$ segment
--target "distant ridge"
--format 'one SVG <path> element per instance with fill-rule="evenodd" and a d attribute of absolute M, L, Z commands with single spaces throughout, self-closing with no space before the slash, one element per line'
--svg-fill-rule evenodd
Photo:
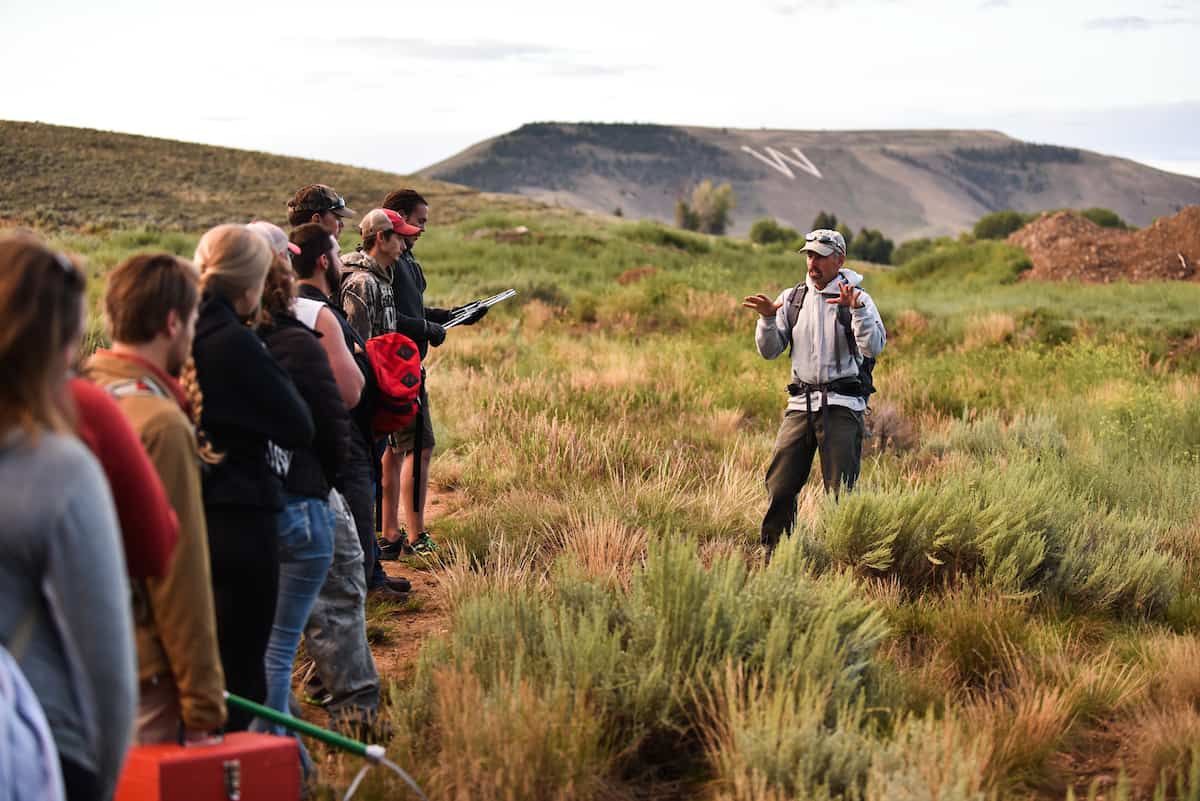
<path fill-rule="evenodd" d="M 1027 143 L 995 131 L 949 130 L 837 131 L 745 130 L 651 125 L 547 122 L 531 124 L 482 142 L 417 174 L 496 192 L 517 193 L 549 203 L 606 213 L 619 208 L 625 217 L 672 220 L 675 202 L 704 178 L 733 184 L 737 199 L 734 232 L 745 232 L 757 218 L 770 217 L 804 229 L 821 209 L 854 227 L 871 226 L 896 239 L 958 233 L 987 212 L 1010 208 L 1021 211 L 1099 206 L 1112 209 L 1135 225 L 1146 225 L 1157 217 L 1200 202 L 1200 178 L 1172 174 L 1135 162 L 1079 149 Z"/>
<path fill-rule="evenodd" d="M 448 223 L 485 210 L 542 207 L 531 199 L 481 194 L 478 190 L 437 181 L 326 162 L 140 136 L 34 123 L 0 121 L 0 224 L 7 222 L 50 228 L 149 226 L 170 229 L 200 230 L 219 223 L 259 218 L 286 224 L 286 203 L 297 188 L 316 181 L 333 185 L 356 211 L 363 213 L 382 201 L 388 191 L 413 185 L 431 202 L 434 224 Z"/>

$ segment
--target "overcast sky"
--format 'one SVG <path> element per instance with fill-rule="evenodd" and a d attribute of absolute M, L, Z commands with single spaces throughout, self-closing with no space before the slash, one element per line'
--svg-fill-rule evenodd
<path fill-rule="evenodd" d="M 1200 176 L 1200 65 L 1195 56 L 1200 29 L 1200 0 L 928 0 L 744 0 L 720 3 L 662 0 L 347 3 L 269 0 L 180 4 L 155 0 L 98 3 L 93 0 L 0 0 L 9 76 L 0 92 L 0 117 L 107 129 L 320 158 L 405 172 L 428 165 L 474 142 L 536 120 L 650 122 L 751 128 L 822 129 L 932 127 L 991 128 L 1034 141 L 1084 147 Z"/>

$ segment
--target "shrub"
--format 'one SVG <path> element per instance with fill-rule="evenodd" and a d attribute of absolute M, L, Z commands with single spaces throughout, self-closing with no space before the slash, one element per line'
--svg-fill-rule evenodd
<path fill-rule="evenodd" d="M 673 230 L 665 226 L 650 222 L 643 222 L 630 225 L 622 229 L 622 234 L 630 240 L 672 248 L 692 254 L 708 253 L 711 249 L 710 242 L 702 237 Z"/>
<path fill-rule="evenodd" d="M 480 798 L 568 801 L 605 798 L 611 750 L 603 738 L 602 721 L 592 712 L 583 693 L 560 686 L 541 692 L 528 681 L 502 681 L 489 693 L 471 673 L 452 669 L 439 673 L 435 679 L 434 722 L 442 745 L 430 786 L 436 797 L 464 801 Z"/>
<path fill-rule="evenodd" d="M 950 714 L 939 721 L 931 712 L 921 717 L 910 718 L 900 724 L 892 741 L 878 748 L 873 754 L 864 801 L 986 801 L 986 760 L 991 748 L 987 732 L 976 732 L 968 736 L 962 723 Z"/>
<path fill-rule="evenodd" d="M 864 228 L 852 239 L 847 236 L 847 255 L 852 258 L 879 264 L 890 264 L 894 245 L 892 241 L 884 237 L 882 233 L 875 229 L 868 229 Z"/>
<path fill-rule="evenodd" d="M 1094 223 L 1102 227 L 1126 230 L 1132 228 L 1115 212 L 1107 208 L 1095 207 L 1082 210 L 1080 214 Z"/>
<path fill-rule="evenodd" d="M 749 236 L 750 241 L 757 244 L 766 245 L 776 243 L 784 243 L 796 241 L 802 238 L 801 234 L 794 229 L 782 225 L 776 220 L 772 218 L 763 218 L 755 222 L 750 229 Z"/>
<path fill-rule="evenodd" d="M 919 239 L 908 240 L 902 243 L 893 251 L 891 263 L 898 266 L 903 265 L 915 258 L 932 250 L 935 246 L 934 240 L 930 238 L 917 238 Z"/>
<path fill-rule="evenodd" d="M 678 200 L 675 207 L 674 219 L 676 227 L 691 231 L 700 231 L 700 221 L 698 213 L 694 211 L 686 201 L 682 200 Z"/>
<path fill-rule="evenodd" d="M 716 690 L 707 698 L 706 750 L 716 773 L 719 798 L 734 801 L 783 801 L 795 798 L 818 799 L 859 799 L 875 743 L 862 702 L 834 704 L 828 685 L 787 677 L 774 681 L 729 666 Z"/>
<path fill-rule="evenodd" d="M 986 214 L 977 221 L 972 230 L 973 236 L 977 239 L 1001 240 L 1023 227 L 1027 221 L 1026 217 L 1017 211 L 1005 210 Z"/>

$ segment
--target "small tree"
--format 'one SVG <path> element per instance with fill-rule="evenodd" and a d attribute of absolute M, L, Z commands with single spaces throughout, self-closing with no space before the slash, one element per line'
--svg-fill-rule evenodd
<path fill-rule="evenodd" d="M 836 216 L 821 210 L 814 219 L 812 225 L 811 230 L 824 229 L 837 230 L 838 226 L 838 221 Z"/>
<path fill-rule="evenodd" d="M 1012 210 L 1005 210 L 986 214 L 977 221 L 973 229 L 973 234 L 976 239 L 987 239 L 996 240 L 1003 239 L 1023 227 L 1027 220 L 1024 215 Z"/>
<path fill-rule="evenodd" d="M 843 223 L 840 223 L 835 226 L 835 230 L 842 234 L 848 249 L 848 251 L 854 239 L 854 235 L 849 226 Z"/>
<path fill-rule="evenodd" d="M 881 264 L 890 264 L 895 243 L 885 237 L 879 230 L 862 228 L 848 248 L 847 255 L 851 258 Z"/>
<path fill-rule="evenodd" d="M 680 200 L 676 202 L 675 211 L 675 222 L 676 226 L 685 230 L 694 231 L 699 231 L 700 223 L 699 217 L 686 201 Z"/>
<path fill-rule="evenodd" d="M 798 240 L 801 236 L 796 230 L 782 225 L 776 220 L 772 218 L 763 218 L 755 222 L 750 229 L 749 236 L 750 241 L 757 244 L 766 245 L 781 242 L 789 242 Z"/>
<path fill-rule="evenodd" d="M 728 182 L 716 188 L 710 180 L 706 179 L 696 186 L 691 195 L 691 208 L 697 216 L 699 224 L 698 230 L 705 233 L 720 235 L 724 234 L 731 220 L 731 212 L 736 205 L 736 201 L 732 187 Z"/>

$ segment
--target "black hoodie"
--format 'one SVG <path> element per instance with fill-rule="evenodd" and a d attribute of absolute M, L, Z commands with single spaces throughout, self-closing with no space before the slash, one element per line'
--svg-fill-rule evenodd
<path fill-rule="evenodd" d="M 270 353 L 288 373 L 307 404 L 315 422 L 315 436 L 311 446 L 298 447 L 293 454 L 285 483 L 288 493 L 325 500 L 345 465 L 350 433 L 350 419 L 341 396 L 326 354 L 318 339 L 320 335 L 292 316 L 278 316 L 271 325 L 261 327 L 259 331 Z"/>
<path fill-rule="evenodd" d="M 284 507 L 282 478 L 287 473 L 279 449 L 290 450 L 311 445 L 315 429 L 310 411 L 287 373 L 271 356 L 261 339 L 241 322 L 230 303 L 220 296 L 205 292 L 201 302 L 192 351 L 203 399 L 201 425 L 214 449 L 225 457 L 205 472 L 203 484 L 205 505 L 243 505 L 279 511 Z M 269 442 L 274 458 L 269 462 Z"/>

